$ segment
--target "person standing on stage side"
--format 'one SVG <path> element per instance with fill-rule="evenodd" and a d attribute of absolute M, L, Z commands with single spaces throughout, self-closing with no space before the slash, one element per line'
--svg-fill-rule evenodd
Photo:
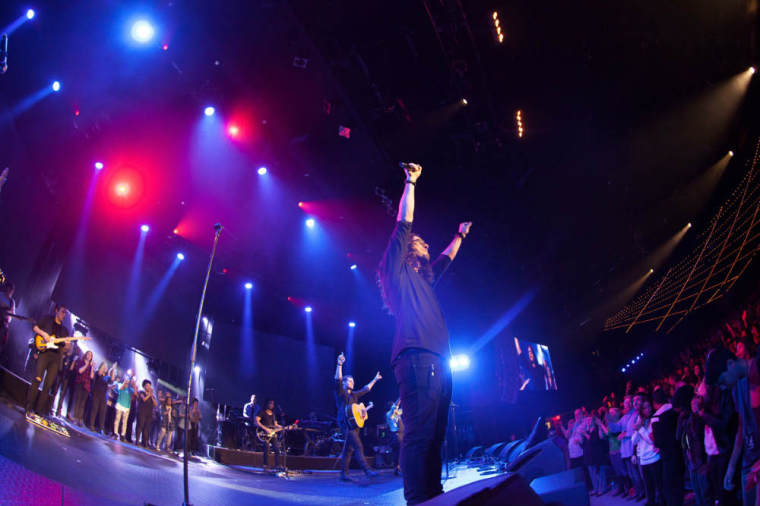
<path fill-rule="evenodd" d="M 125 374 L 121 383 L 116 387 L 118 392 L 117 401 L 115 405 L 114 434 L 114 439 L 119 439 L 123 442 L 125 438 L 127 426 L 127 421 L 130 410 L 131 403 L 131 399 L 133 392 L 132 382 L 129 376 Z"/>
<path fill-rule="evenodd" d="M 359 436 L 358 428 L 350 429 L 347 418 L 346 407 L 358 402 L 359 398 L 367 394 L 382 377 L 379 372 L 368 384 L 358 391 L 354 391 L 354 378 L 348 375 L 343 376 L 342 367 L 346 359 L 343 353 L 338 356 L 336 370 L 334 378 L 336 382 L 336 398 L 338 423 L 345 436 L 344 446 L 340 456 L 342 464 L 340 478 L 345 481 L 349 481 L 348 473 L 352 455 L 356 455 L 360 465 L 368 477 L 373 477 L 379 474 L 370 468 L 364 456 L 363 445 Z"/>
<path fill-rule="evenodd" d="M 93 431 L 98 432 L 105 429 L 105 417 L 107 405 L 106 397 L 110 382 L 114 376 L 116 368 L 116 363 L 113 364 L 110 369 L 107 369 L 107 365 L 104 360 L 100 365 L 94 378 L 92 388 L 92 405 L 89 418 L 89 428 Z"/>
<path fill-rule="evenodd" d="M 50 391 L 53 384 L 56 379 L 61 362 L 60 348 L 56 349 L 47 349 L 39 354 L 36 366 L 36 373 L 28 391 L 25 407 L 27 415 L 34 411 L 41 416 L 46 416 L 50 408 Z M 52 336 L 65 337 L 69 336 L 69 331 L 63 324 L 68 312 L 64 305 L 56 304 L 54 316 L 45 316 L 33 327 L 33 331 L 47 342 L 51 340 Z M 38 396 L 38 388 L 43 379 L 44 374 L 44 382 L 41 396 Z"/>
<path fill-rule="evenodd" d="M 82 358 L 77 361 L 75 367 L 75 382 L 74 421 L 77 425 L 82 426 L 84 413 L 85 404 L 90 394 L 92 378 L 94 378 L 93 357 L 92 351 L 87 351 Z"/>
<path fill-rule="evenodd" d="M 0 357 L 2 357 L 8 341 L 11 318 L 9 315 L 15 313 L 16 307 L 13 297 L 15 286 L 13 282 L 8 280 L 0 286 Z"/>
<path fill-rule="evenodd" d="M 259 411 L 259 406 L 256 405 L 256 395 L 251 393 L 250 402 L 245 404 L 243 408 L 243 415 L 245 427 L 245 439 L 244 443 L 245 449 L 253 449 L 255 445 L 256 433 L 256 417 Z"/>
<path fill-rule="evenodd" d="M 452 386 L 449 364 L 450 349 L 448 331 L 434 289 L 435 283 L 456 256 L 464 239 L 470 231 L 471 222 L 461 223 L 453 240 L 437 259 L 431 263 L 427 243 L 419 236 L 411 231 L 415 204 L 415 187 L 422 170 L 420 164 L 403 164 L 406 175 L 405 187 L 400 201 L 397 221 L 378 269 L 378 283 L 385 306 L 396 319 L 396 325 L 391 360 L 400 394 L 405 432 L 401 450 L 401 466 L 404 484 L 404 495 L 408 504 L 420 503 L 442 493 L 441 478 L 442 463 L 441 450 L 447 425 Z"/>
<path fill-rule="evenodd" d="M 398 476 L 400 473 L 400 451 L 401 443 L 403 440 L 403 422 L 401 418 L 403 411 L 400 406 L 400 398 L 396 402 L 391 405 L 386 413 L 386 422 L 392 435 L 392 442 L 391 444 L 393 452 L 394 468 L 394 474 Z"/>
<path fill-rule="evenodd" d="M 157 403 L 154 392 L 152 388 L 152 382 L 146 378 L 142 383 L 143 390 L 138 394 L 139 404 L 137 408 L 137 431 L 135 437 L 135 443 L 148 449 L 149 443 L 150 430 L 153 418 L 153 410 Z"/>
<path fill-rule="evenodd" d="M 189 439 L 188 450 L 193 454 L 198 453 L 199 424 L 201 419 L 201 414 L 199 408 L 199 400 L 195 397 L 192 401 L 190 410 L 188 416 L 190 424 L 189 425 Z"/>
<path fill-rule="evenodd" d="M 279 458 L 282 452 L 281 444 L 275 431 L 283 428 L 278 422 L 275 413 L 275 401 L 272 399 L 267 399 L 264 410 L 259 412 L 255 417 L 256 423 L 259 428 L 267 433 L 268 439 L 264 442 L 263 463 L 263 468 L 268 470 L 268 455 L 271 449 L 274 454 L 274 462 L 275 468 L 279 468 Z"/>

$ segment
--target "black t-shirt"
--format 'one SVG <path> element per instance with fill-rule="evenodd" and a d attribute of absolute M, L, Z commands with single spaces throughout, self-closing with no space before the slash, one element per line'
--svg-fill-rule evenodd
<path fill-rule="evenodd" d="M 93 394 L 105 396 L 106 391 L 108 387 L 109 381 L 108 383 L 109 377 L 107 374 L 102 376 L 96 372 L 94 377 L 93 384 Z"/>
<path fill-rule="evenodd" d="M 68 329 L 64 325 L 56 323 L 54 316 L 46 316 L 37 321 L 37 327 L 38 327 L 50 335 L 57 337 L 68 337 L 70 334 Z M 54 349 L 46 350 L 46 352 L 50 352 L 61 353 L 62 347 L 57 348 L 59 349 Z"/>
<path fill-rule="evenodd" d="M 345 406 L 352 404 L 357 403 L 360 398 L 368 393 L 369 390 L 366 386 L 358 391 L 346 391 L 343 387 L 343 380 L 336 380 L 336 389 L 335 391 L 338 423 L 342 426 L 347 426 L 346 413 Z"/>
<path fill-rule="evenodd" d="M 267 410 L 262 410 L 258 415 L 260 419 L 261 424 L 267 427 L 274 428 L 276 425 L 276 417 L 274 412 L 268 414 Z"/>
<path fill-rule="evenodd" d="M 447 268 L 451 261 L 448 256 L 440 255 L 431 265 L 433 273 L 433 283 L 429 281 L 405 261 L 412 224 L 398 220 L 391 236 L 378 271 L 390 308 L 396 320 L 396 325 L 391 360 L 392 361 L 404 350 L 410 348 L 418 348 L 430 351 L 447 358 L 450 354 L 448 330 L 434 290 L 434 284 Z"/>

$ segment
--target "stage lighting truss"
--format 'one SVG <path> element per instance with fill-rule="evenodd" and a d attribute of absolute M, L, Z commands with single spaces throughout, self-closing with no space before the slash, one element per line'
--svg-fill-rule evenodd
<path fill-rule="evenodd" d="M 743 179 L 704 228 L 693 251 L 671 268 L 660 279 L 650 279 L 644 290 L 631 302 L 606 320 L 604 330 L 625 329 L 627 333 L 635 326 L 649 323 L 657 326 L 655 330 L 669 333 L 690 313 L 719 299 L 731 288 L 748 267 L 760 245 L 760 180 L 758 166 L 760 158 L 760 139 L 757 139 L 752 160 Z"/>
<path fill-rule="evenodd" d="M 518 109 L 515 114 L 516 131 L 518 138 L 524 138 L 524 115 L 523 111 Z"/>
<path fill-rule="evenodd" d="M 492 18 L 493 32 L 496 40 L 498 44 L 502 44 L 504 41 L 504 33 L 503 33 L 500 19 L 498 11 L 494 11 L 491 16 Z"/>

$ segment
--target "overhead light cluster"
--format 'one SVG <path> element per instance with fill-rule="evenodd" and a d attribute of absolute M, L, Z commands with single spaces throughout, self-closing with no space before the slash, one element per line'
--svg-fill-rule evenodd
<path fill-rule="evenodd" d="M 517 135 L 520 139 L 524 137 L 524 129 L 523 114 L 522 110 L 517 110 L 515 114 L 516 123 L 517 131 Z"/>
<path fill-rule="evenodd" d="M 501 44 L 504 40 L 504 35 L 502 31 L 500 19 L 497 11 L 492 12 L 493 25 L 495 30 L 495 34 L 497 41 Z"/>

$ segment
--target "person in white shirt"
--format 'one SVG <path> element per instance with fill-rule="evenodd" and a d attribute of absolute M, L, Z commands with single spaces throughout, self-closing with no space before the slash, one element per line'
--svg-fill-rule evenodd
<path fill-rule="evenodd" d="M 644 479 L 646 491 L 646 506 L 655 506 L 661 494 L 662 488 L 662 475 L 659 451 L 655 446 L 652 437 L 652 426 L 651 419 L 653 411 L 651 403 L 648 399 L 644 399 L 641 404 L 640 413 L 640 418 L 634 427 L 635 431 L 632 437 L 632 443 L 636 449 L 636 456 L 641 468 Z"/>

